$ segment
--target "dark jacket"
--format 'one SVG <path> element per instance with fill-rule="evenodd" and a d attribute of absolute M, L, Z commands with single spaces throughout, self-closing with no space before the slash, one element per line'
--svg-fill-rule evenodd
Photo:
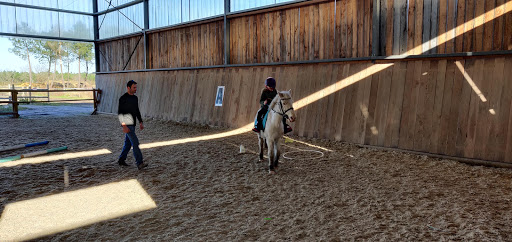
<path fill-rule="evenodd" d="M 261 107 L 265 106 L 264 105 L 265 100 L 268 100 L 267 105 L 271 104 L 270 103 L 274 98 L 277 94 L 277 92 L 275 88 L 273 91 L 269 91 L 268 89 L 264 88 L 261 93 L 260 100 Z"/>
<path fill-rule="evenodd" d="M 130 94 L 126 93 L 120 97 L 119 101 L 118 114 L 131 114 L 133 118 L 134 122 L 134 126 L 136 123 L 136 119 L 138 119 L 142 124 L 142 120 L 140 112 L 138 105 L 138 100 L 137 96 L 133 95 L 128 95 Z"/>

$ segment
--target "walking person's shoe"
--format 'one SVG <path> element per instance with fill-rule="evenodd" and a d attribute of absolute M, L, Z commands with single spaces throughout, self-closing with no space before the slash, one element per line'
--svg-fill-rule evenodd
<path fill-rule="evenodd" d="M 137 166 L 138 170 L 142 170 L 144 168 L 148 166 L 148 164 L 144 163 L 139 164 Z"/>
<path fill-rule="evenodd" d="M 259 133 L 259 130 L 255 127 L 251 130 L 254 132 Z"/>
<path fill-rule="evenodd" d="M 130 166 L 124 161 L 126 160 L 123 160 L 119 159 L 118 162 L 119 166 Z"/>

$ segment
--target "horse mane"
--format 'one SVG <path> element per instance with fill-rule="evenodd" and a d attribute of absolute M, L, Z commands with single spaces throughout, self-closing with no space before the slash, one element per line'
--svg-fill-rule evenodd
<path fill-rule="evenodd" d="M 273 109 L 276 104 L 277 104 L 279 97 L 279 93 L 281 92 L 276 90 L 277 92 L 277 94 L 272 101 L 269 106 L 269 108 Z M 280 93 L 285 94 L 289 94 L 287 95 L 291 96 L 289 92 L 290 91 L 283 91 Z"/>
<path fill-rule="evenodd" d="M 280 91 L 276 90 L 277 94 L 276 95 L 273 99 L 269 106 L 270 109 L 273 109 L 276 104 L 278 99 L 279 99 L 279 92 Z"/>

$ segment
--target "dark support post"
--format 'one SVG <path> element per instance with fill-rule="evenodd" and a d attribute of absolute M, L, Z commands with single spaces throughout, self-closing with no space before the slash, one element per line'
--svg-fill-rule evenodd
<path fill-rule="evenodd" d="M 144 28 L 143 32 L 144 44 L 144 68 L 146 69 L 150 69 L 149 53 L 148 52 L 149 43 L 148 36 L 146 31 L 149 30 L 149 0 L 145 0 L 143 1 L 144 17 Z"/>
<path fill-rule="evenodd" d="M 372 56 L 380 56 L 379 49 L 380 51 L 380 45 L 379 47 L 380 39 L 380 0 L 373 0 L 373 13 L 372 34 Z"/>
<path fill-rule="evenodd" d="M 230 44 L 230 26 L 228 18 L 227 20 L 227 15 L 230 11 L 230 0 L 224 0 L 224 48 L 224 65 L 226 65 L 230 64 L 230 58 L 229 60 L 230 54 L 230 48 L 229 50 Z"/>
<path fill-rule="evenodd" d="M 99 28 L 98 15 L 94 15 L 93 17 L 94 37 L 95 58 L 95 62 L 96 72 L 101 72 L 100 67 L 100 55 L 99 46 L 97 41 L 99 40 Z M 97 13 L 98 11 L 98 7 L 97 0 L 92 0 L 93 4 L 93 13 Z"/>
<path fill-rule="evenodd" d="M 15 90 L 11 91 L 12 101 L 13 117 L 15 118 L 19 118 L 18 107 L 18 100 L 17 95 L 18 97 L 18 91 L 13 91 Z"/>

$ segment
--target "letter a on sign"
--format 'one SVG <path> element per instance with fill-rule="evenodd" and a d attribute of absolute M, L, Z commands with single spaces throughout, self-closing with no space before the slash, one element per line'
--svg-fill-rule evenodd
<path fill-rule="evenodd" d="M 217 91 L 215 102 L 215 106 L 222 106 L 224 93 L 224 88 L 226 87 L 222 86 L 218 86 Z"/>

